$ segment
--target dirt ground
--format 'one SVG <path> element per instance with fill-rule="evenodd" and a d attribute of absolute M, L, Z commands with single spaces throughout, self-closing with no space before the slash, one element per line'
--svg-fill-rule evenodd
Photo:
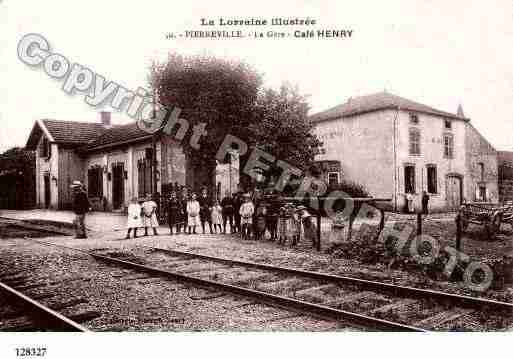
<path fill-rule="evenodd" d="M 327 237 L 331 225 L 323 219 L 322 250 L 318 252 L 312 248 L 312 243 L 304 240 L 295 247 L 291 247 L 289 243 L 282 245 L 267 241 L 242 241 L 238 235 L 207 234 L 189 235 L 169 235 L 169 229 L 163 226 L 159 227 L 159 236 L 139 237 L 135 239 L 125 240 L 125 230 L 121 229 L 104 231 L 96 230 L 90 231 L 88 239 L 75 239 L 70 236 L 55 236 L 44 239 L 54 242 L 85 249 L 110 248 L 130 251 L 142 246 L 154 246 L 205 254 L 299 268 L 341 275 L 345 275 L 397 284 L 502 300 L 513 301 L 513 287 L 510 283 L 499 289 L 495 288 L 489 289 L 484 292 L 477 292 L 469 289 L 462 282 L 446 279 L 434 280 L 421 271 L 404 268 L 392 268 L 383 263 L 366 264 L 357 258 L 347 258 L 335 257 L 329 253 L 331 243 Z M 462 239 L 462 251 L 474 260 L 483 261 L 513 254 L 513 229 L 503 226 L 502 231 L 495 240 L 489 240 L 482 235 L 482 229 L 478 226 L 471 226 Z M 455 228 L 454 214 L 434 214 L 427 217 L 423 223 L 423 232 L 430 235 L 439 241 L 441 246 L 455 247 Z M 415 227 L 416 223 L 415 216 L 394 215 L 387 215 L 387 223 L 407 224 Z M 347 227 L 336 240 L 344 240 Z M 357 235 L 360 223 L 356 223 L 353 234 Z"/>

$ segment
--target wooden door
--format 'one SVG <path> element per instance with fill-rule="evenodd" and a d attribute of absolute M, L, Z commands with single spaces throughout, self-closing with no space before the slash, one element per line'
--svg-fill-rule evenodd
<path fill-rule="evenodd" d="M 112 179 L 113 209 L 121 209 L 124 204 L 124 167 L 123 163 L 116 163 L 118 164 L 113 164 L 112 169 Z"/>
<path fill-rule="evenodd" d="M 462 195 L 461 178 L 453 176 L 449 176 L 447 179 L 447 207 L 450 209 L 458 209 L 462 202 Z"/>
<path fill-rule="evenodd" d="M 51 197 L 50 180 L 50 176 L 48 175 L 44 175 L 44 206 L 45 208 L 49 208 L 51 201 Z"/>

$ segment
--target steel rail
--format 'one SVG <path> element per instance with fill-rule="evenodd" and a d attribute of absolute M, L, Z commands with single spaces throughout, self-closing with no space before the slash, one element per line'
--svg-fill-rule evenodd
<path fill-rule="evenodd" d="M 395 294 L 401 294 L 405 296 L 419 298 L 423 299 L 434 298 L 448 301 L 472 308 L 487 306 L 492 307 L 496 309 L 513 311 L 513 303 L 497 301 L 489 299 L 472 297 L 444 292 L 386 283 L 345 276 L 340 276 L 326 273 L 303 270 L 294 268 L 277 266 L 253 262 L 212 256 L 170 249 L 154 247 L 143 245 L 143 247 L 171 254 L 186 256 L 231 264 L 236 264 L 261 269 L 271 270 L 279 272 L 289 273 L 299 275 L 316 279 L 360 286 L 394 293 Z"/>
<path fill-rule="evenodd" d="M 66 317 L 18 291 L 5 284 L 0 282 L 0 291 L 4 292 L 7 295 L 13 297 L 22 301 L 24 305 L 28 306 L 30 310 L 44 317 L 46 321 L 51 323 L 55 328 L 63 331 L 84 332 L 89 332 L 89 330 L 83 326 Z"/>
<path fill-rule="evenodd" d="M 92 257 L 98 260 L 115 264 L 119 266 L 127 267 L 162 277 L 172 278 L 184 282 L 192 283 L 203 287 L 218 288 L 224 291 L 251 298 L 255 298 L 262 302 L 288 310 L 298 311 L 303 314 L 312 314 L 324 319 L 346 321 L 350 321 L 378 330 L 420 332 L 426 332 L 425 329 L 385 320 L 352 312 L 337 309 L 321 305 L 285 297 L 242 287 L 199 278 L 182 274 L 159 268 L 144 265 L 128 261 L 97 254 L 84 250 L 53 243 L 36 240 L 31 241 L 44 245 L 59 247 L 78 252 Z"/>

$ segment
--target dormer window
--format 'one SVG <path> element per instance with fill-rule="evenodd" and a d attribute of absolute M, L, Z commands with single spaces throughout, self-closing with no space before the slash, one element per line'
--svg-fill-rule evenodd
<path fill-rule="evenodd" d="M 416 125 L 420 124 L 419 123 L 419 120 L 418 115 L 414 113 L 411 113 L 409 114 L 410 118 L 410 123 Z"/>
<path fill-rule="evenodd" d="M 445 122 L 445 129 L 450 129 L 448 130 L 452 129 L 452 123 L 451 121 L 446 119 L 444 122 Z"/>

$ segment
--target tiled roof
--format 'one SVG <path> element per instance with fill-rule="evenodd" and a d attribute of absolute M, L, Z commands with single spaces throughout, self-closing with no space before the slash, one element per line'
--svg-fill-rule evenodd
<path fill-rule="evenodd" d="M 83 149 L 87 151 L 91 150 L 117 144 L 136 140 L 151 136 L 150 134 L 139 129 L 136 123 L 135 122 L 127 124 L 114 126 L 110 128 L 105 130 L 101 135 L 94 140 L 87 144 L 88 145 Z"/>
<path fill-rule="evenodd" d="M 364 113 L 387 109 L 394 109 L 399 108 L 408 111 L 412 111 L 457 119 L 468 120 L 467 118 L 463 118 L 451 113 L 435 109 L 426 105 L 398 96 L 385 92 L 350 98 L 347 102 L 329 109 L 310 116 L 311 121 L 318 122 L 343 117 L 348 117 Z"/>
<path fill-rule="evenodd" d="M 33 151 L 36 147 L 40 137 L 43 132 L 41 125 L 45 127 L 48 132 L 56 143 L 75 146 L 81 150 L 87 151 L 111 146 L 144 138 L 151 135 L 139 129 L 135 122 L 122 125 L 114 125 L 108 128 L 100 123 L 67 121 L 49 120 L 43 120 L 36 122 L 27 142 L 26 148 Z"/>
<path fill-rule="evenodd" d="M 73 121 L 65 121 L 49 120 L 47 119 L 42 121 L 44 125 L 57 143 L 61 143 L 83 145 L 95 139 L 105 131 L 105 127 L 100 123 L 77 122 Z"/>

